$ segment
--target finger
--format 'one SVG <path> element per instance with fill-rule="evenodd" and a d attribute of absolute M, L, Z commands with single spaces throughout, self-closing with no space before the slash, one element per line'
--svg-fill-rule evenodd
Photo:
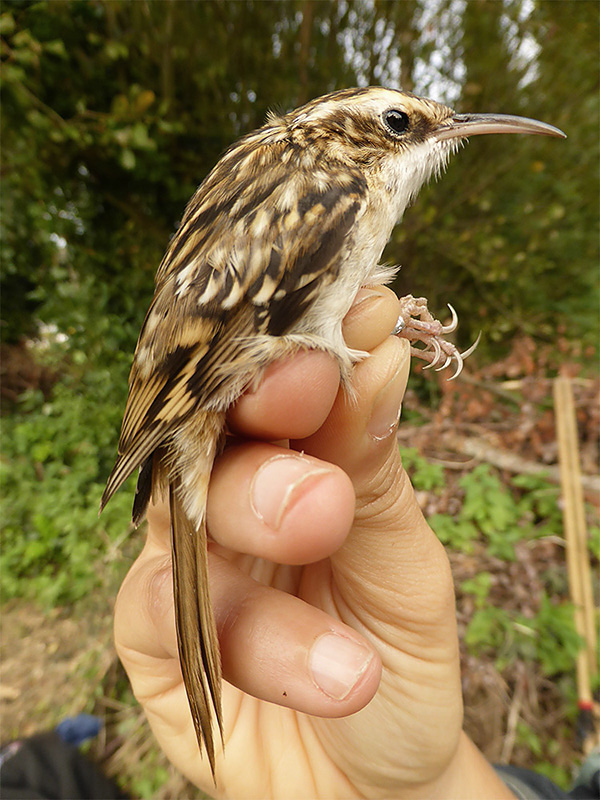
<path fill-rule="evenodd" d="M 290 442 L 295 448 L 342 467 L 359 484 L 359 488 L 364 491 L 364 485 L 398 450 L 395 437 L 410 367 L 410 347 L 405 340 L 388 335 L 382 343 L 372 351 L 370 357 L 355 366 L 352 378 L 352 393 L 340 390 L 329 417 L 317 433 L 312 436 Z"/>
<path fill-rule="evenodd" d="M 392 290 L 384 286 L 363 287 L 359 292 L 343 323 L 343 331 L 344 339 L 348 347 L 369 352 L 381 344 L 390 334 L 397 322 L 401 309 L 400 302 Z"/>
<path fill-rule="evenodd" d="M 148 506 L 146 514 L 147 526 L 147 539 L 145 547 L 154 555 L 161 555 L 170 554 L 170 514 L 168 501 L 166 497 L 157 496 L 152 498 Z"/>
<path fill-rule="evenodd" d="M 301 438 L 315 432 L 325 420 L 335 400 L 339 384 L 339 368 L 331 356 L 321 351 L 312 350 L 298 352 L 267 367 L 257 388 L 244 394 L 228 412 L 228 424 L 232 431 L 249 437 L 270 440 L 286 439 L 292 437 Z"/>
<path fill-rule="evenodd" d="M 272 440 L 307 437 L 319 429 L 328 415 L 335 400 L 339 384 L 339 368 L 332 357 L 320 351 L 300 351 L 285 359 L 279 360 L 266 368 L 259 384 L 254 390 L 245 393 L 228 412 L 228 422 L 231 429 L 248 437 Z M 385 286 L 361 288 L 343 324 L 343 335 L 348 346 L 354 349 L 369 351 L 381 343 L 388 337 L 400 314 L 400 304 L 395 294 Z"/>
<path fill-rule="evenodd" d="M 210 553 L 210 588 L 220 641 L 224 678 L 239 689 L 256 697 L 314 715 L 335 717 L 347 715 L 362 708 L 373 696 L 379 683 L 381 663 L 373 647 L 351 628 L 291 595 L 257 583 L 237 569 L 233 563 Z M 118 596 L 115 618 L 115 636 L 119 654 L 130 676 L 135 693 L 147 710 L 159 712 L 153 705 L 178 688 L 181 682 L 177 653 L 171 573 L 164 561 L 143 554 L 128 575 Z"/>
<path fill-rule="evenodd" d="M 395 434 L 409 367 L 409 344 L 396 337 L 390 337 L 374 350 L 370 358 L 356 366 L 353 377 L 354 398 L 340 392 L 327 421 L 316 435 L 292 444 L 321 459 L 339 465 L 353 480 L 356 496 L 356 514 L 354 527 L 344 546 L 333 557 L 336 578 L 348 597 L 355 597 L 380 620 L 389 620 L 378 628 L 393 642 L 406 644 L 407 629 L 415 625 L 414 645 L 419 644 L 420 630 L 431 635 L 432 625 L 436 625 L 436 646 L 456 648 L 456 638 L 453 620 L 453 587 L 446 555 L 440 543 L 424 519 L 402 466 Z"/>
<path fill-rule="evenodd" d="M 352 526 L 354 516 L 355 498 L 351 480 L 339 467 L 268 443 L 245 443 L 227 449 L 216 461 L 211 477 L 207 508 L 208 531 L 214 540 L 233 551 L 254 555 L 281 564 L 306 564 L 322 559 L 339 549 Z"/>
<path fill-rule="evenodd" d="M 354 489 L 350 478 L 337 466 L 268 443 L 244 443 L 227 449 L 216 461 L 211 477 L 207 507 L 208 528 L 212 539 L 233 551 L 253 555 L 282 564 L 307 564 L 329 556 L 341 546 L 352 525 L 355 505 Z M 170 520 L 167 502 L 159 500 L 148 507 L 148 552 L 154 555 L 168 556 L 170 551 Z"/>
<path fill-rule="evenodd" d="M 332 613 L 374 641 L 381 655 L 384 667 L 379 694 L 358 717 L 323 722 L 327 734 L 341 741 L 340 754 L 357 752 L 367 737 L 377 765 L 386 764 L 390 775 L 402 776 L 405 766 L 389 748 L 389 741 L 402 742 L 405 731 L 419 728 L 430 741 L 427 719 L 433 718 L 448 735 L 431 750 L 432 763 L 442 763 L 454 753 L 459 734 L 462 706 L 453 583 L 448 560 L 441 544 L 423 518 L 401 463 L 395 433 L 409 366 L 409 343 L 391 336 L 373 350 L 370 357 L 356 366 L 353 375 L 353 398 L 341 391 L 324 426 L 312 437 L 292 444 L 323 460 L 338 464 L 353 479 L 356 495 L 356 517 L 352 532 L 330 561 L 335 594 L 326 591 L 315 570 L 304 572 L 300 592 L 308 602 Z M 349 776 L 361 774 L 352 758 L 342 755 L 337 763 Z"/>

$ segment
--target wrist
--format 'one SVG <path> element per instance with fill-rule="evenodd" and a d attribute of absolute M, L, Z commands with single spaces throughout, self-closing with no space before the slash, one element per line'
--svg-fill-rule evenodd
<path fill-rule="evenodd" d="M 421 800 L 426 797 L 431 800 L 515 800 L 515 796 L 497 774 L 493 767 L 469 738 L 462 730 L 455 754 L 444 771 L 433 781 L 416 787 L 411 791 L 402 795 L 402 800 Z"/>

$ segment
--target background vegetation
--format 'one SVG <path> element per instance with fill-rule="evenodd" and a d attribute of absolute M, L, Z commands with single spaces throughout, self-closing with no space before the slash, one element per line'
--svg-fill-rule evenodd
<path fill-rule="evenodd" d="M 596 361 L 598 259 L 598 5 L 596 0 L 503 0 L 497 3 L 480 0 L 320 0 L 165 2 L 113 0 L 55 0 L 51 2 L 4 1 L 0 22 L 2 57 L 2 256 L 3 454 L 1 463 L 3 536 L 2 599 L 29 598 L 47 607 L 67 606 L 100 590 L 109 598 L 124 570 L 130 493 L 123 489 L 98 521 L 97 504 L 114 456 L 132 352 L 152 291 L 154 273 L 190 195 L 231 141 L 262 122 L 269 107 L 288 109 L 329 90 L 354 85 L 384 84 L 428 95 L 465 111 L 502 111 L 537 117 L 562 128 L 570 136 L 566 142 L 533 137 L 480 137 L 456 158 L 441 183 L 425 189 L 388 246 L 387 259 L 403 265 L 397 291 L 427 296 L 438 313 L 451 301 L 461 317 L 460 339 L 465 345 L 484 329 L 478 364 L 485 365 L 510 354 L 516 341 L 531 341 L 546 354 L 537 373 L 550 378 L 566 360 L 585 374 Z M 524 486 L 507 489 L 487 470 L 456 487 L 463 510 L 442 509 L 434 523 L 441 537 L 460 553 L 478 541 L 492 558 L 513 559 L 515 542 L 501 533 L 508 529 L 518 538 L 559 533 L 561 521 L 531 497 L 523 506 Z M 498 629 L 520 631 L 501 658 L 537 658 L 545 675 L 563 674 L 569 666 L 557 653 L 576 651 L 569 620 L 562 623 L 542 597 L 533 613 L 546 615 L 531 626 L 552 633 L 536 650 L 521 618 L 490 614 L 487 601 L 494 581 L 481 576 L 463 590 L 473 599 L 477 625 L 469 631 L 473 653 L 502 651 Z M 417 384 L 419 402 L 439 403 L 441 392 L 435 382 Z M 424 491 L 437 491 L 439 479 L 417 460 Z"/>

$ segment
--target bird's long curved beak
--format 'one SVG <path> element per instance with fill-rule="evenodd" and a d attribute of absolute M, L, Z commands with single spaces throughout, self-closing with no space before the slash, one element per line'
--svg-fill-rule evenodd
<path fill-rule="evenodd" d="M 433 137 L 438 141 L 467 138 L 474 135 L 503 133 L 524 134 L 534 134 L 566 138 L 566 134 L 559 129 L 549 124 L 525 117 L 491 113 L 487 114 L 456 114 L 446 121 L 433 133 Z"/>

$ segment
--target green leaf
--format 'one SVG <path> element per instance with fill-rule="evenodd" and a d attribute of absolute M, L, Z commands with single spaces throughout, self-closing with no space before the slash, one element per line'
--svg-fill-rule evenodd
<path fill-rule="evenodd" d="M 427 520 L 442 543 L 456 550 L 468 553 L 472 553 L 474 549 L 473 541 L 477 539 L 478 535 L 476 527 L 468 520 L 454 519 L 448 515 L 440 514 L 434 514 Z"/>
<path fill-rule="evenodd" d="M 128 148 L 124 148 L 120 154 L 120 161 L 123 167 L 127 170 L 134 170 L 136 163 L 136 158 L 134 152 Z"/>
<path fill-rule="evenodd" d="M 43 47 L 44 51 L 50 54 L 58 57 L 67 61 L 68 55 L 63 41 L 59 39 L 56 40 L 44 42 Z"/>
<path fill-rule="evenodd" d="M 445 484 L 445 479 L 443 467 L 437 464 L 433 464 L 419 454 L 416 448 L 400 448 L 403 464 L 409 475 L 414 486 L 418 490 L 429 491 L 443 487 Z"/>
<path fill-rule="evenodd" d="M 492 575 L 488 572 L 479 572 L 474 578 L 466 580 L 461 583 L 461 590 L 465 593 L 474 595 L 476 600 L 476 604 L 480 609 L 487 599 L 492 585 Z"/>
<path fill-rule="evenodd" d="M 0 36 L 10 36 L 14 32 L 15 28 L 15 23 L 14 19 L 13 14 L 9 12 L 5 12 L 0 15 Z"/>

